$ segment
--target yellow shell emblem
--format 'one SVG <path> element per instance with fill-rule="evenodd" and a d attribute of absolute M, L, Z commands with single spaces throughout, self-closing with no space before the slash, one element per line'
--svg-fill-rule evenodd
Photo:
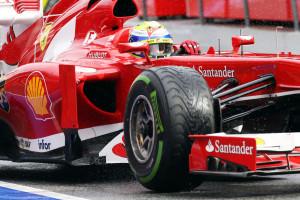
<path fill-rule="evenodd" d="M 48 90 L 46 83 L 46 81 L 42 73 L 38 71 L 35 71 L 30 74 L 26 80 L 24 94 L 25 92 L 26 101 L 28 105 L 32 111 L 34 115 L 36 120 L 40 120 L 44 121 L 49 120 L 55 118 L 54 114 L 52 111 L 52 102 L 49 95 Z"/>
<path fill-rule="evenodd" d="M 52 23 L 47 23 L 49 24 L 46 24 L 40 36 L 40 47 L 43 52 L 45 48 L 46 47 L 49 34 L 52 28 Z"/>
<path fill-rule="evenodd" d="M 37 115 L 41 115 L 41 116 L 50 114 L 49 113 L 47 107 L 48 102 L 47 97 L 45 93 L 45 88 L 43 82 L 43 81 L 40 77 L 36 76 L 33 76 L 28 82 L 28 84 L 26 90 L 26 96 L 29 103 L 32 107 Z"/>

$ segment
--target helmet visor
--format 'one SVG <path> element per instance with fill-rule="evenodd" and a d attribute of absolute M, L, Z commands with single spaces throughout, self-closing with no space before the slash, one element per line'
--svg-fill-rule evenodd
<path fill-rule="evenodd" d="M 159 43 L 155 44 L 151 44 L 150 47 L 150 56 L 153 57 L 166 57 L 171 55 L 172 51 L 172 44 L 168 43 Z"/>

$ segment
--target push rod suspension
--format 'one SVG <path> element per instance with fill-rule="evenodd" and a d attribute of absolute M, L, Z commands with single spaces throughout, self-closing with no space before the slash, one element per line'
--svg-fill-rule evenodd
<path fill-rule="evenodd" d="M 236 92 L 246 88 L 263 82 L 271 80 L 275 80 L 274 79 L 273 75 L 269 75 L 265 76 L 261 78 L 255 80 L 241 85 L 228 90 L 221 93 L 217 94 L 212 97 L 216 98 L 219 98 Z"/>
<path fill-rule="evenodd" d="M 221 100 L 221 105 L 234 100 L 239 98 L 243 96 L 245 96 L 252 93 L 257 92 L 257 91 L 265 89 L 273 85 L 273 83 L 268 83 L 270 84 L 266 84 L 256 88 L 243 92 L 225 99 Z"/>

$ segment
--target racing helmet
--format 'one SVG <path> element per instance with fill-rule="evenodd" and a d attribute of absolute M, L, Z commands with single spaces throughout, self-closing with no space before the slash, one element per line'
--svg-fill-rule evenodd
<path fill-rule="evenodd" d="M 129 40 L 129 42 L 146 42 L 149 44 L 150 48 L 150 57 L 155 58 L 167 57 L 171 55 L 172 51 L 173 44 L 173 40 L 170 34 L 164 26 L 158 22 L 154 21 L 146 21 L 142 23 L 133 27 L 130 33 Z M 134 55 L 142 56 L 142 54 L 136 54 Z"/>

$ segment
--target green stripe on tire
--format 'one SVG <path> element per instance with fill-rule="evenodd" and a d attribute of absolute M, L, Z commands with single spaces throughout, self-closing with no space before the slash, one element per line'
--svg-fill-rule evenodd
<path fill-rule="evenodd" d="M 151 172 L 148 176 L 142 177 L 140 179 L 141 182 L 146 183 L 151 181 L 156 175 L 158 171 L 160 164 L 162 156 L 163 146 L 163 141 L 159 141 L 158 150 L 156 160 L 153 168 Z"/>
<path fill-rule="evenodd" d="M 134 82 L 141 81 L 143 81 L 146 85 L 150 85 L 149 84 L 151 81 L 147 76 L 141 75 L 137 77 Z"/>

